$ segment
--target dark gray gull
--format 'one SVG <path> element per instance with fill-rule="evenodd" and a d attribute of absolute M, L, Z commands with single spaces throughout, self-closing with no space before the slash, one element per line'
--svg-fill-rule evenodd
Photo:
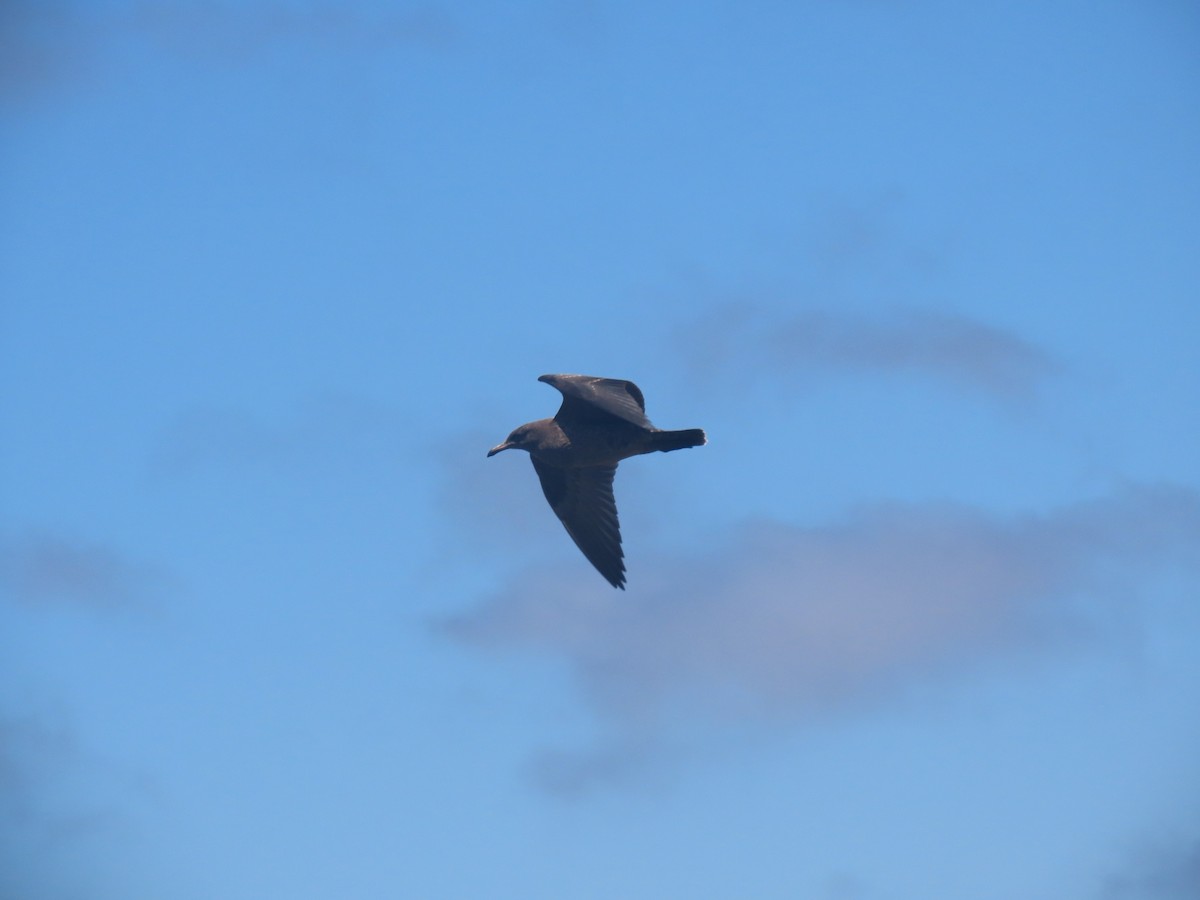
<path fill-rule="evenodd" d="M 537 379 L 557 389 L 564 397 L 556 416 L 520 425 L 500 444 L 487 451 L 488 458 L 508 448 L 527 450 L 548 502 L 582 553 L 613 587 L 624 589 L 625 571 L 617 511 L 612 486 L 618 462 L 629 457 L 657 451 L 665 452 L 704 445 L 707 437 L 702 429 L 668 431 L 655 428 L 646 416 L 642 391 L 630 381 L 581 375 L 549 374 Z"/>

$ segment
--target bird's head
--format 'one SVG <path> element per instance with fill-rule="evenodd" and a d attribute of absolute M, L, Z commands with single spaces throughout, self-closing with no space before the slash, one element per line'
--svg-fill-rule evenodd
<path fill-rule="evenodd" d="M 536 442 L 529 424 L 514 429 L 502 443 L 490 449 L 486 455 L 490 457 L 502 451 L 510 449 L 527 449 Z"/>

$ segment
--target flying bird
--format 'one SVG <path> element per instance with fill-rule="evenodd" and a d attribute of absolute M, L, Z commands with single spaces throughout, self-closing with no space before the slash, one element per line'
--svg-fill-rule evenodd
<path fill-rule="evenodd" d="M 528 450 L 547 501 L 585 557 L 613 587 L 625 589 L 625 571 L 617 511 L 612 486 L 618 462 L 629 457 L 656 451 L 666 452 L 706 444 L 706 435 L 702 429 L 667 431 L 655 428 L 646 416 L 642 391 L 631 381 L 572 374 L 547 374 L 537 379 L 557 389 L 564 397 L 556 416 L 527 423 L 513 430 L 503 442 L 487 451 L 488 458 L 508 448 Z"/>

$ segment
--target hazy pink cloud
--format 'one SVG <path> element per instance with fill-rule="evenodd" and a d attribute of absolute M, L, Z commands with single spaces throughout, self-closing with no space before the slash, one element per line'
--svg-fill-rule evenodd
<path fill-rule="evenodd" d="M 1059 366 L 1047 352 L 1014 333 L 967 316 L 930 309 L 895 308 L 872 314 L 831 308 L 811 307 L 787 314 L 774 312 L 754 302 L 721 304 L 679 331 L 680 345 L 695 373 L 709 378 L 730 377 L 744 381 L 768 377 L 803 378 L 807 376 L 843 373 L 907 374 L 963 386 L 1003 400 L 1028 398 Z"/>
<path fill-rule="evenodd" d="M 1135 596 L 1138 574 L 1155 565 L 1198 565 L 1193 548 L 1200 544 L 1200 497 L 1184 488 L 1139 488 L 1108 498 L 1024 516 L 1001 516 L 968 507 L 937 504 L 877 504 L 824 527 L 805 527 L 765 521 L 740 525 L 720 545 L 642 573 L 618 604 L 576 568 L 532 570 L 476 608 L 444 624 L 445 632 L 466 643 L 495 650 L 539 652 L 565 658 L 578 678 L 586 702 L 619 734 L 635 745 L 671 731 L 674 722 L 800 721 L 816 713 L 882 694 L 914 678 L 960 669 L 978 658 L 1087 631 L 1091 623 L 1087 600 L 1099 595 L 1106 602 L 1121 583 Z M 600 776 L 625 764 L 612 748 L 573 761 L 585 781 L 593 764 Z M 553 769 L 563 781 L 571 766 L 559 756 Z"/>

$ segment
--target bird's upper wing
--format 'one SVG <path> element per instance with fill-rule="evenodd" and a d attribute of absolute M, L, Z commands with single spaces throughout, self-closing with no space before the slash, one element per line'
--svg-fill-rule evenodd
<path fill-rule="evenodd" d="M 559 420 L 592 421 L 611 416 L 644 428 L 653 428 L 645 413 L 644 399 L 640 389 L 630 381 L 581 375 L 559 374 L 541 375 L 538 380 L 554 387 L 563 394 L 563 402 L 555 418 Z"/>
<path fill-rule="evenodd" d="M 547 465 L 531 457 L 546 499 L 580 550 L 607 581 L 615 587 L 624 589 L 625 571 L 617 511 L 612 486 L 617 465 L 573 468 L 560 468 Z"/>

